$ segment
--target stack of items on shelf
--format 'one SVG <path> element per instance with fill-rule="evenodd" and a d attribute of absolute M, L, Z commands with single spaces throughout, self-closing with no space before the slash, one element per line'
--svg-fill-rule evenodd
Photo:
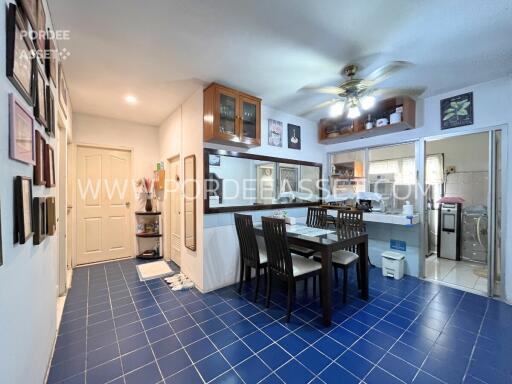
<path fill-rule="evenodd" d="M 181 273 L 180 274 L 170 277 L 163 279 L 172 287 L 170 288 L 174 291 L 179 291 L 187 289 L 190 289 L 194 287 L 194 284 L 185 274 Z"/>

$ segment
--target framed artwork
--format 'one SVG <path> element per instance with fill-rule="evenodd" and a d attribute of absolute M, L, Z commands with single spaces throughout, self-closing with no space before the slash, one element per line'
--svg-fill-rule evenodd
<path fill-rule="evenodd" d="M 37 0 L 37 27 L 38 28 L 34 29 L 38 31 L 38 37 L 37 41 L 38 47 L 40 50 L 44 50 L 46 44 L 45 40 L 46 32 L 46 16 L 42 0 Z"/>
<path fill-rule="evenodd" d="M 184 207 L 185 215 L 184 219 L 185 235 L 185 247 L 193 251 L 196 251 L 196 162 L 195 155 L 191 155 L 184 158 Z"/>
<path fill-rule="evenodd" d="M 293 124 L 289 124 L 287 125 L 288 131 L 288 148 L 301 150 L 301 147 L 300 125 L 298 126 Z"/>
<path fill-rule="evenodd" d="M 55 131 L 56 121 L 54 103 L 54 99 L 53 92 L 50 86 L 46 86 L 46 112 L 47 120 L 46 133 L 51 137 L 55 137 Z"/>
<path fill-rule="evenodd" d="M 9 94 L 9 133 L 10 137 L 9 150 L 10 158 L 22 162 L 33 165 L 35 164 L 35 135 L 34 122 L 31 115 L 15 97 L 13 94 Z"/>
<path fill-rule="evenodd" d="M 44 175 L 45 183 L 46 187 L 50 188 L 55 186 L 55 172 L 54 155 L 54 151 L 52 147 L 48 144 L 46 144 L 45 156 L 44 167 Z"/>
<path fill-rule="evenodd" d="M 221 162 L 221 160 L 220 155 L 211 155 L 210 153 L 209 158 L 209 165 L 212 166 L 220 166 Z"/>
<path fill-rule="evenodd" d="M 14 204 L 15 240 L 21 244 L 23 244 L 33 235 L 32 212 L 32 181 L 30 177 L 17 176 L 14 181 Z"/>
<path fill-rule="evenodd" d="M 42 197 L 35 197 L 33 200 L 33 208 L 32 206 L 33 216 L 34 233 L 33 244 L 38 245 L 42 243 L 46 237 L 47 225 L 46 218 L 47 220 L 46 203 L 46 198 Z"/>
<path fill-rule="evenodd" d="M 285 167 L 279 166 L 279 193 L 286 192 L 293 192 L 298 191 L 298 168 L 292 167 Z"/>
<path fill-rule="evenodd" d="M 36 148 L 35 152 L 36 154 L 34 170 L 34 185 L 46 185 L 45 176 L 45 172 L 46 142 L 45 140 L 38 130 L 36 130 L 35 139 L 35 148 Z"/>
<path fill-rule="evenodd" d="M 6 41 L 6 75 L 23 97 L 29 105 L 33 106 L 34 93 L 33 70 L 34 72 L 35 59 L 33 53 L 33 46 L 28 36 L 23 36 L 22 32 L 26 31 L 24 22 L 21 14 L 15 4 L 10 4 L 7 12 Z"/>
<path fill-rule="evenodd" d="M 36 0 L 17 0 L 20 5 L 23 11 L 33 30 L 37 30 L 37 15 L 38 9 L 37 11 L 38 1 Z"/>
<path fill-rule="evenodd" d="M 58 84 L 57 71 L 58 60 L 58 56 L 56 46 L 54 39 L 46 39 L 46 52 L 47 54 L 45 58 L 45 66 L 47 78 L 50 82 L 50 79 L 55 86 L 59 85 Z"/>
<path fill-rule="evenodd" d="M 36 85 L 36 96 L 34 114 L 36 119 L 40 124 L 46 128 L 48 123 L 47 120 L 47 87 L 48 87 L 43 70 L 40 65 L 36 63 L 35 77 Z"/>
<path fill-rule="evenodd" d="M 64 117 L 67 118 L 68 98 L 68 92 L 66 83 L 63 70 L 63 66 L 62 63 L 59 63 L 59 72 L 58 74 L 59 78 L 58 83 L 59 99 L 59 103 L 63 113 Z"/>
<path fill-rule="evenodd" d="M 47 215 L 46 222 L 46 231 L 47 235 L 52 236 L 55 234 L 56 230 L 56 214 L 55 201 L 55 197 L 47 197 L 46 200 L 46 211 Z"/>
<path fill-rule="evenodd" d="M 282 147 L 283 126 L 282 122 L 271 119 L 268 119 L 268 143 L 269 145 L 278 147 Z"/>
<path fill-rule="evenodd" d="M 449 129 L 462 126 L 472 125 L 474 121 L 473 116 L 473 92 L 463 94 L 441 100 L 440 104 L 441 114 L 441 129 Z"/>

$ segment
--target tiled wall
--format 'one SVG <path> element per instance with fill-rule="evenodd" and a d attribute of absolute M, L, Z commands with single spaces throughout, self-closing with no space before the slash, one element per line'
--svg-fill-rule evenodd
<path fill-rule="evenodd" d="M 447 176 L 446 181 L 446 196 L 459 196 L 465 199 L 464 206 L 475 205 L 487 205 L 488 177 L 488 172 L 484 171 L 480 171 L 478 172 L 466 172 L 454 173 Z"/>

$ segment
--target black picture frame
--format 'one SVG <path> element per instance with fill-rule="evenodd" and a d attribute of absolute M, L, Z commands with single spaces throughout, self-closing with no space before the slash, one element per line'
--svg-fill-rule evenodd
<path fill-rule="evenodd" d="M 56 120 L 54 103 L 55 101 L 53 92 L 48 84 L 46 90 L 46 107 L 47 125 L 45 129 L 47 134 L 51 137 L 55 137 Z"/>
<path fill-rule="evenodd" d="M 58 85 L 58 76 L 57 72 L 58 60 L 58 54 L 55 41 L 53 38 L 46 38 L 45 67 L 47 79 L 52 82 L 55 87 L 59 86 Z M 52 36 L 49 28 L 48 30 L 48 36 Z"/>
<path fill-rule="evenodd" d="M 26 23 L 23 19 L 23 17 L 18 8 L 15 4 L 11 3 L 7 11 L 6 30 L 6 75 L 14 86 L 30 106 L 35 104 L 34 74 L 36 59 L 34 53 L 34 47 L 28 35 L 22 36 L 22 32 L 26 31 Z M 24 45 L 20 47 L 20 42 Z"/>
<path fill-rule="evenodd" d="M 47 88 L 48 86 L 44 71 L 39 64 L 36 64 L 35 75 L 34 74 L 35 88 L 36 94 L 35 101 L 34 116 L 39 123 L 46 129 L 48 125 L 48 121 L 47 112 L 48 108 L 47 103 Z"/>
<path fill-rule="evenodd" d="M 37 30 L 37 24 L 38 0 L 18 0 L 18 2 L 25 16 L 29 22 L 33 30 Z"/>
<path fill-rule="evenodd" d="M 287 124 L 288 140 L 288 148 L 293 149 L 300 150 L 301 148 L 301 127 L 297 125 L 291 124 Z"/>
<path fill-rule="evenodd" d="M 46 142 L 43 136 L 38 130 L 36 130 L 35 139 L 35 149 L 36 157 L 35 161 L 33 181 L 34 185 L 42 186 L 46 186 L 45 173 L 46 146 Z"/>
<path fill-rule="evenodd" d="M 45 184 L 47 188 L 51 188 L 55 186 L 55 161 L 54 150 L 47 142 L 45 153 L 44 170 L 44 174 Z"/>
<path fill-rule="evenodd" d="M 56 229 L 56 208 L 55 203 L 56 205 L 55 197 L 51 196 L 46 198 L 46 211 L 47 215 L 46 222 L 46 235 L 51 236 L 55 235 Z"/>
<path fill-rule="evenodd" d="M 472 125 L 474 121 L 473 92 L 469 92 L 440 100 L 440 113 L 441 129 L 444 130 L 463 126 Z"/>
<path fill-rule="evenodd" d="M 14 214 L 15 242 L 22 244 L 26 243 L 29 238 L 33 235 L 32 197 L 32 180 L 30 177 L 20 176 L 16 176 L 14 180 Z"/>
<path fill-rule="evenodd" d="M 47 219 L 46 202 L 46 198 L 42 197 L 34 197 L 33 200 L 33 205 L 32 209 L 33 215 L 34 231 L 33 244 L 38 245 L 42 243 L 46 237 L 47 227 Z"/>

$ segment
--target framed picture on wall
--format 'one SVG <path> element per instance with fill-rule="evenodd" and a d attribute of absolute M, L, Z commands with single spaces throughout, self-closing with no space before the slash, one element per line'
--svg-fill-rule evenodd
<path fill-rule="evenodd" d="M 34 185 L 46 185 L 45 176 L 46 140 L 45 140 L 38 130 L 36 130 L 35 141 L 36 153 L 36 157 L 34 169 Z"/>
<path fill-rule="evenodd" d="M 269 145 L 278 147 L 282 147 L 283 143 L 282 144 L 283 128 L 283 123 L 280 121 L 275 120 L 271 119 L 268 119 L 268 143 Z"/>
<path fill-rule="evenodd" d="M 13 94 L 9 94 L 9 152 L 10 158 L 22 162 L 33 165 L 35 164 L 35 131 L 33 118 L 29 112 Z"/>
<path fill-rule="evenodd" d="M 54 155 L 54 151 L 52 147 L 48 144 L 46 144 L 44 168 L 44 176 L 45 182 L 46 187 L 50 188 L 55 186 L 55 170 Z"/>
<path fill-rule="evenodd" d="M 287 125 L 288 135 L 288 148 L 300 150 L 301 148 L 300 126 L 298 126 L 293 124 L 289 124 Z"/>
<path fill-rule="evenodd" d="M 55 197 L 47 197 L 46 200 L 46 211 L 47 215 L 46 224 L 47 224 L 46 231 L 47 235 L 52 236 L 55 234 L 56 228 L 56 214 L 55 201 Z"/>
<path fill-rule="evenodd" d="M 33 30 L 37 30 L 37 14 L 38 10 L 37 8 L 38 4 L 38 0 L 17 0 L 20 5 L 22 9 L 24 14 L 28 20 Z"/>
<path fill-rule="evenodd" d="M 45 65 L 46 73 L 48 80 L 52 82 L 54 86 L 57 86 L 58 82 L 57 70 L 58 62 L 58 54 L 55 42 L 55 40 L 50 38 L 46 40 L 46 51 L 47 53 L 45 61 Z"/>
<path fill-rule="evenodd" d="M 46 128 L 47 126 L 47 88 L 48 86 L 46 81 L 44 72 L 40 65 L 36 64 L 35 76 L 36 86 L 36 99 L 34 112 L 36 120 L 43 126 Z"/>
<path fill-rule="evenodd" d="M 9 4 L 6 23 L 6 75 L 30 106 L 33 106 L 34 90 L 33 73 L 35 61 L 33 54 L 33 46 L 31 41 L 27 35 L 23 33 L 26 32 L 26 23 L 23 19 L 21 14 L 15 4 Z"/>
<path fill-rule="evenodd" d="M 32 181 L 30 177 L 17 176 L 14 180 L 14 215 L 15 241 L 23 244 L 33 235 L 32 212 Z"/>
<path fill-rule="evenodd" d="M 441 129 L 449 129 L 462 126 L 471 125 L 473 124 L 473 92 L 463 94 L 441 100 L 440 104 L 441 114 Z"/>
<path fill-rule="evenodd" d="M 55 137 L 55 127 L 56 123 L 55 112 L 54 99 L 53 92 L 50 86 L 46 86 L 46 112 L 47 120 L 46 133 L 51 137 Z"/>
<path fill-rule="evenodd" d="M 287 167 L 279 166 L 279 192 L 294 192 L 298 191 L 298 168 L 294 167 Z"/>
<path fill-rule="evenodd" d="M 34 233 L 33 244 L 38 245 L 42 243 L 46 237 L 47 220 L 46 203 L 46 198 L 42 197 L 35 197 L 33 200 L 33 217 Z"/>
<path fill-rule="evenodd" d="M 45 49 L 46 41 L 46 37 L 45 39 L 46 33 L 46 14 L 44 9 L 43 2 L 42 0 L 37 0 L 37 26 L 38 36 L 37 41 L 38 49 L 43 50 Z"/>
<path fill-rule="evenodd" d="M 61 108 L 63 114 L 65 118 L 67 118 L 68 100 L 68 92 L 64 74 L 62 62 L 59 63 L 58 80 L 59 104 Z"/>

